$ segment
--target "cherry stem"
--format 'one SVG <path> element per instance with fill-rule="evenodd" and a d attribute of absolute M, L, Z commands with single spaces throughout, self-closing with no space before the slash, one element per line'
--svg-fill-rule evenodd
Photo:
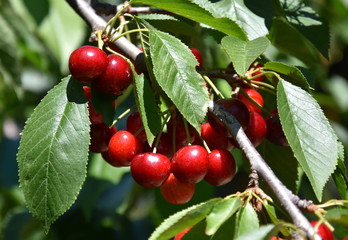
<path fill-rule="evenodd" d="M 118 36 L 112 39 L 112 42 L 114 42 L 118 40 L 119 38 L 123 37 L 132 33 L 141 32 L 147 32 L 150 30 L 146 29 L 133 29 L 135 30 L 130 30 L 118 35 Z"/>
<path fill-rule="evenodd" d="M 108 33 L 106 34 L 111 35 L 112 31 L 117 20 L 122 14 L 124 9 L 128 7 L 129 5 L 129 3 L 124 3 L 122 7 L 120 7 L 120 8 L 117 12 L 114 17 L 113 16 L 107 24 L 106 24 L 105 29 L 106 31 L 108 26 L 109 27 L 108 32 Z"/>
<path fill-rule="evenodd" d="M 191 138 L 190 136 L 189 129 L 187 121 L 183 116 L 182 118 L 183 122 L 185 130 L 185 131 L 187 138 L 188 145 L 191 145 Z"/>
<path fill-rule="evenodd" d="M 169 120 L 169 119 L 171 115 L 169 114 L 168 113 L 165 117 L 164 121 L 161 125 L 161 129 L 157 136 L 156 135 L 156 139 L 155 144 L 153 149 L 153 153 L 156 153 L 157 149 L 161 136 L 163 132 L 163 130 Z"/>
<path fill-rule="evenodd" d="M 215 85 L 207 75 L 202 75 L 203 78 L 209 85 L 219 97 L 223 99 L 225 98 L 221 92 L 219 91 Z"/>
<path fill-rule="evenodd" d="M 120 120 L 126 116 L 128 114 L 135 109 L 136 109 L 136 105 L 133 105 L 133 106 L 129 108 L 126 110 L 121 114 L 113 121 L 112 125 L 114 125 Z"/>

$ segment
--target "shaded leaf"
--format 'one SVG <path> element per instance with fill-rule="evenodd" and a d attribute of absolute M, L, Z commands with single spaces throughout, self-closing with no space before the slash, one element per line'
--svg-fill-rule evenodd
<path fill-rule="evenodd" d="M 232 36 L 227 36 L 222 39 L 221 44 L 223 48 L 229 56 L 233 64 L 235 71 L 240 75 L 244 75 L 252 63 L 266 50 L 270 43 L 266 37 L 262 37 L 255 39 L 251 41 L 245 41 Z"/>
<path fill-rule="evenodd" d="M 339 155 L 337 167 L 332 177 L 337 187 L 338 192 L 340 195 L 342 199 L 348 200 L 348 179 L 347 174 L 346 167 L 344 163 L 344 148 L 341 142 L 338 142 L 338 148 L 339 146 L 338 153 Z"/>
<path fill-rule="evenodd" d="M 272 224 L 268 224 L 260 227 L 238 237 L 237 240 L 248 240 L 252 239 L 255 240 L 262 240 L 266 237 L 270 235 L 270 233 L 275 233 L 274 235 L 277 233 L 276 226 Z"/>
<path fill-rule="evenodd" d="M 236 226 L 235 227 L 236 231 L 235 233 L 235 237 L 238 237 L 243 235 L 255 229 L 259 228 L 259 220 L 257 214 L 251 204 L 247 203 L 239 212 L 237 218 Z"/>
<path fill-rule="evenodd" d="M 264 19 L 255 14 L 251 11 L 248 8 L 245 4 L 243 0 L 224 0 L 213 3 L 209 1 L 201 0 L 192 0 L 192 1 L 210 12 L 214 17 L 218 18 L 222 18 L 226 17 L 234 21 L 239 24 L 247 34 L 248 39 L 252 40 L 260 37 L 268 35 L 268 30 L 265 25 Z"/>
<path fill-rule="evenodd" d="M 189 240 L 196 239 L 203 240 L 207 240 L 211 239 L 210 236 L 207 236 L 204 231 L 205 227 L 206 227 L 206 223 L 203 221 L 193 226 L 181 239 L 182 240 Z"/>
<path fill-rule="evenodd" d="M 175 105 L 188 122 L 197 129 L 200 129 L 200 125 L 206 116 L 209 99 L 207 90 L 203 86 L 203 78 L 196 72 L 195 67 L 198 63 L 196 59 L 187 46 L 183 44 L 180 40 L 166 33 L 154 30 L 150 30 L 150 50 L 154 74 L 159 85 Z"/>
<path fill-rule="evenodd" d="M 226 34 L 238 37 L 242 39 L 246 39 L 247 38 L 245 33 L 240 27 L 237 23 L 227 18 L 218 18 L 214 17 L 211 13 L 195 4 L 189 1 L 185 0 L 170 0 L 172 1 L 166 0 L 133 0 L 129 2 L 132 4 L 144 4 L 160 8 L 165 10 L 187 18 L 197 22 L 205 24 L 214 28 Z"/>
<path fill-rule="evenodd" d="M 294 154 L 310 181 L 317 198 L 321 200 L 323 188 L 329 177 L 333 172 L 336 166 L 338 155 L 337 138 L 319 105 L 309 93 L 298 87 L 284 80 L 280 80 L 277 89 L 277 102 L 280 119 L 283 127 L 284 132 L 294 153 Z"/>
<path fill-rule="evenodd" d="M 185 229 L 192 226 L 196 224 L 205 218 L 210 212 L 212 208 L 217 202 L 222 199 L 212 199 L 202 203 L 188 208 L 176 213 L 165 220 L 157 227 L 150 237 L 149 240 L 169 239 Z"/>
<path fill-rule="evenodd" d="M 278 62 L 268 62 L 264 65 L 264 69 L 267 70 L 273 71 L 277 73 L 281 76 L 281 78 L 293 84 L 303 88 L 307 90 L 309 90 L 310 87 L 305 76 L 302 73 L 297 67 L 289 65 L 284 63 Z"/>
<path fill-rule="evenodd" d="M 348 209 L 344 208 L 336 208 L 328 210 L 326 214 L 325 215 L 325 219 L 329 221 L 330 222 L 334 222 L 338 224 L 344 225 L 344 226 L 348 227 Z"/>
<path fill-rule="evenodd" d="M 59 84 L 50 91 L 35 109 L 33 113 L 27 122 L 22 134 L 18 155 L 20 186 L 23 191 L 29 211 L 40 220 L 44 223 L 44 226 L 47 232 L 50 225 L 74 203 L 84 181 L 86 176 L 86 168 L 88 157 L 89 133 L 89 121 L 87 108 L 86 104 L 76 104 L 67 100 L 66 88 L 69 81 L 69 77 L 62 80 Z"/>
<path fill-rule="evenodd" d="M 212 235 L 216 233 L 216 232 L 221 226 L 223 224 L 235 213 L 242 204 L 241 200 L 237 198 L 227 198 L 229 199 L 224 199 L 215 204 L 215 205 L 210 213 L 207 217 L 207 224 L 206 229 L 205 231 L 207 235 Z"/>

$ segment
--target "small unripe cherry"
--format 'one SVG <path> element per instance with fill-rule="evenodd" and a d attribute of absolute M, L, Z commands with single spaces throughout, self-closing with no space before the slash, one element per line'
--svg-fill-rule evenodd
<path fill-rule="evenodd" d="M 135 135 L 137 133 L 139 133 L 135 136 L 142 142 L 146 142 L 147 140 L 146 134 L 144 128 L 143 123 L 141 119 L 139 111 L 135 110 L 137 111 L 133 111 L 128 117 L 126 121 L 126 127 L 128 131 Z M 141 129 L 142 129 L 140 132 L 138 131 Z"/>
<path fill-rule="evenodd" d="M 324 224 L 321 224 L 318 226 L 317 233 L 321 236 L 322 240 L 334 240 L 334 238 L 333 234 L 329 228 Z M 312 221 L 310 222 L 313 227 L 315 227 L 316 226 L 318 222 L 316 221 Z"/>
<path fill-rule="evenodd" d="M 161 186 L 168 177 L 170 173 L 170 160 L 165 156 L 161 154 L 157 153 L 147 152 L 149 153 L 142 153 L 134 156 L 131 162 L 130 168 L 133 179 L 140 185 L 147 188 L 152 188 Z"/>
<path fill-rule="evenodd" d="M 94 82 L 94 86 L 100 91 L 106 93 L 115 95 L 119 94 L 129 86 L 132 82 L 133 78 L 131 69 L 128 63 L 125 59 L 118 55 L 111 54 L 107 57 L 108 59 L 108 64 L 105 70 L 101 76 Z"/>
<path fill-rule="evenodd" d="M 204 179 L 207 182 L 212 185 L 219 186 L 227 183 L 231 181 L 234 176 L 236 172 L 236 165 L 235 160 L 230 152 L 224 149 L 215 149 L 211 153 L 210 152 L 208 157 L 209 161 L 209 166 L 208 171 Z"/>
<path fill-rule="evenodd" d="M 216 101 L 216 104 L 220 105 L 221 107 L 236 118 L 241 125 L 244 130 L 246 129 L 249 121 L 250 116 L 249 115 L 249 111 L 243 102 L 235 98 L 231 98 L 227 99 L 220 99 Z M 231 135 L 227 130 L 225 126 L 208 113 L 208 121 L 211 125 L 215 131 L 216 131 L 220 134 L 227 137 L 231 137 Z"/>
<path fill-rule="evenodd" d="M 250 112 L 256 111 L 257 112 L 262 113 L 262 110 L 257 106 L 250 100 L 241 92 L 239 92 L 237 96 L 238 99 L 244 103 Z M 264 100 L 262 96 L 259 92 L 254 89 L 250 88 L 245 88 L 244 90 L 247 95 L 262 107 L 264 106 Z"/>
<path fill-rule="evenodd" d="M 201 67 L 203 66 L 203 58 L 201 52 L 196 48 L 190 48 L 191 51 L 197 60 L 198 61 L 198 65 L 196 66 Z"/>
<path fill-rule="evenodd" d="M 72 52 L 69 58 L 69 68 L 70 72 L 78 81 L 85 82 L 91 82 L 103 74 L 108 64 L 108 61 L 106 53 L 97 47 L 93 46 L 82 46 Z"/>
<path fill-rule="evenodd" d="M 209 164 L 207 151 L 202 146 L 196 145 L 191 145 L 180 148 L 174 155 L 172 159 L 171 166 L 171 170 L 175 177 L 179 179 L 182 183 L 196 183 L 202 180 L 205 176 L 208 170 Z"/>
<path fill-rule="evenodd" d="M 100 123 L 102 124 L 93 124 L 91 125 L 90 136 L 91 139 L 89 149 L 91 152 L 98 153 L 104 152 L 108 150 L 108 147 L 109 141 L 113 135 L 118 131 L 116 129 L 113 125 L 110 129 L 105 123 Z"/>
<path fill-rule="evenodd" d="M 245 132 L 247 136 L 254 146 L 256 147 L 263 141 L 267 134 L 267 127 L 266 122 L 262 116 L 257 112 L 250 112 L 250 117 L 248 126 Z"/>
<path fill-rule="evenodd" d="M 109 148 L 108 153 L 109 151 L 110 160 L 112 161 L 112 165 L 117 166 L 129 166 L 134 156 L 142 152 L 142 145 L 140 141 L 131 133 L 127 131 L 123 130 L 122 130 L 117 132 L 117 133 L 113 135 L 109 142 Z"/>
<path fill-rule="evenodd" d="M 267 137 L 266 135 L 267 140 L 268 140 L 277 145 L 284 146 L 289 146 L 289 144 L 283 131 L 279 117 L 277 109 L 274 109 L 271 113 L 271 115 L 266 117 L 265 119 L 267 126 Z"/>
<path fill-rule="evenodd" d="M 210 150 L 218 149 L 223 149 L 227 148 L 228 144 L 228 138 L 220 134 L 212 128 L 209 122 L 202 124 L 201 129 L 201 135 L 202 137 L 206 142 Z"/>
<path fill-rule="evenodd" d="M 191 184 L 183 183 L 180 181 L 171 173 L 164 183 L 162 185 L 160 188 L 161 193 L 164 199 L 169 202 L 173 204 L 182 204 L 186 203 L 191 200 L 194 194 L 195 188 L 195 184 Z"/>

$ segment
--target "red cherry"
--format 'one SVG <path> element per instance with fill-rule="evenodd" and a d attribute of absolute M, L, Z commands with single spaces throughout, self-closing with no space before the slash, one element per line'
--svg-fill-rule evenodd
<path fill-rule="evenodd" d="M 119 94 L 131 84 L 133 78 L 131 69 L 127 61 L 120 56 L 111 53 L 108 57 L 108 64 L 104 72 L 94 83 L 94 85 L 99 91 L 115 95 Z"/>
<path fill-rule="evenodd" d="M 177 234 L 174 238 L 174 240 L 181 240 L 182 238 L 192 227 L 188 227 L 190 228 L 187 228 L 181 232 Z"/>
<path fill-rule="evenodd" d="M 133 157 L 138 154 L 142 152 L 142 145 L 140 141 L 131 133 L 127 131 L 123 130 L 122 130 L 113 135 L 109 142 L 109 155 L 112 162 L 112 165 L 117 166 L 129 166 Z"/>
<path fill-rule="evenodd" d="M 267 134 L 266 138 L 273 143 L 277 145 L 284 146 L 289 146 L 289 144 L 286 138 L 281 125 L 277 109 L 275 109 L 271 112 L 271 116 L 266 117 L 265 119 L 267 126 Z"/>
<path fill-rule="evenodd" d="M 108 147 L 109 141 L 113 135 L 117 132 L 116 128 L 114 126 L 110 128 L 104 123 L 100 123 L 102 124 L 91 124 L 90 139 L 91 137 L 89 149 L 91 152 L 98 153 L 104 152 L 108 150 Z"/>
<path fill-rule="evenodd" d="M 146 142 L 147 140 L 146 134 L 144 128 L 140 115 L 139 111 L 135 110 L 137 111 L 133 111 L 128 117 L 126 122 L 126 126 L 127 130 L 133 134 L 136 134 L 138 131 L 138 135 L 135 136 L 142 142 Z M 140 128 L 144 129 L 139 132 Z"/>
<path fill-rule="evenodd" d="M 208 171 L 204 179 L 207 182 L 212 185 L 218 186 L 221 185 L 225 184 L 231 181 L 234 176 L 236 172 L 236 164 L 234 159 L 231 153 L 228 151 L 224 149 L 215 149 L 210 153 L 208 157 L 209 161 L 209 166 Z"/>
<path fill-rule="evenodd" d="M 222 149 L 226 149 L 228 145 L 228 138 L 220 134 L 212 128 L 209 122 L 207 123 L 202 124 L 201 129 L 201 135 L 202 137 L 206 142 L 210 149 L 211 150 L 218 149 L 218 148 Z"/>
<path fill-rule="evenodd" d="M 152 188 L 161 186 L 168 177 L 170 173 L 170 160 L 165 156 L 161 154 L 155 153 L 143 153 L 137 155 L 132 159 L 130 167 L 131 172 L 132 176 L 137 183 L 142 186 L 148 188 Z"/>
<path fill-rule="evenodd" d="M 238 99 L 244 103 L 250 112 L 256 111 L 257 112 L 262 113 L 262 110 L 251 101 L 241 92 L 239 92 L 237 96 Z M 244 88 L 245 93 L 262 107 L 264 106 L 264 101 L 262 96 L 259 92 L 255 90 L 250 88 L 246 88 L 245 90 Z"/>
<path fill-rule="evenodd" d="M 193 128 L 193 126 L 188 123 L 187 125 L 188 127 L 190 137 L 190 141 L 188 141 L 187 135 L 185 129 L 184 123 L 182 118 L 176 118 L 178 119 L 171 118 L 167 126 L 168 132 L 172 138 L 174 131 L 174 126 L 175 128 L 175 141 L 177 149 L 179 149 L 182 147 L 192 143 L 198 138 L 199 138 L 197 131 Z"/>
<path fill-rule="evenodd" d="M 161 193 L 165 200 L 173 204 L 182 204 L 186 203 L 192 199 L 195 189 L 195 184 L 191 184 L 183 183 L 180 181 L 171 173 L 165 182 L 164 182 L 160 188 Z"/>
<path fill-rule="evenodd" d="M 245 130 L 247 127 L 250 118 L 248 109 L 247 108 L 244 103 L 237 99 L 231 98 L 229 99 L 220 99 L 216 101 L 216 104 L 220 105 L 225 110 L 236 118 L 243 128 Z M 211 125 L 215 131 L 216 131 L 220 134 L 227 137 L 231 137 L 231 136 L 223 124 L 219 122 L 209 114 L 208 115 L 208 121 Z"/>
<path fill-rule="evenodd" d="M 162 132 L 157 147 L 156 152 L 162 154 L 171 159 L 173 155 L 173 150 L 172 139 L 170 135 L 168 133 Z M 150 152 L 154 149 L 150 147 L 148 143 L 149 142 L 143 142 L 143 150 L 146 151 Z M 157 136 L 154 141 L 154 144 L 157 140 Z"/>
<path fill-rule="evenodd" d="M 191 51 L 196 58 L 198 62 L 198 65 L 196 66 L 201 67 L 203 66 L 203 60 L 201 52 L 197 49 L 195 48 L 190 48 Z"/>
<path fill-rule="evenodd" d="M 90 82 L 102 75 L 106 68 L 108 64 L 107 56 L 106 53 L 97 47 L 91 46 L 82 46 L 71 53 L 69 60 L 69 69 L 71 74 L 78 80 L 84 82 Z"/>
<path fill-rule="evenodd" d="M 317 232 L 322 238 L 322 240 L 334 240 L 334 238 L 333 234 L 329 228 L 324 224 L 320 224 L 317 230 Z M 313 227 L 315 227 L 316 226 L 318 222 L 316 221 L 312 221 L 310 222 Z"/>
<path fill-rule="evenodd" d="M 182 148 L 177 151 L 174 155 L 172 159 L 171 166 L 171 170 L 175 177 L 179 179 L 182 183 L 196 183 L 202 180 L 206 174 L 209 166 L 208 155 L 207 151 L 202 146 L 196 145 L 190 145 Z"/>
<path fill-rule="evenodd" d="M 255 70 L 260 68 L 264 66 L 260 63 L 255 63 L 248 69 L 251 69 Z M 260 81 L 260 82 L 264 81 L 265 77 L 264 75 L 257 77 L 254 79 L 252 80 L 256 81 Z M 251 76 L 253 77 L 258 75 L 262 73 L 261 71 L 255 71 Z"/>
<path fill-rule="evenodd" d="M 254 146 L 257 147 L 263 140 L 266 137 L 267 133 L 267 127 L 266 122 L 262 116 L 257 112 L 250 112 L 250 118 L 248 126 L 245 132 L 248 137 Z"/>

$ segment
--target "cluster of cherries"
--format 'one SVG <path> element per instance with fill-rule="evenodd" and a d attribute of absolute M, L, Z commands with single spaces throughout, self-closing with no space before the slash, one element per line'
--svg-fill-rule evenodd
<path fill-rule="evenodd" d="M 139 112 L 135 111 L 128 116 L 126 123 L 127 129 L 118 131 L 114 126 L 110 127 L 104 123 L 102 114 L 95 110 L 92 100 L 92 92 L 97 91 L 103 94 L 118 95 L 130 85 L 133 79 L 131 69 L 128 63 L 122 56 L 114 54 L 108 54 L 99 48 L 92 46 L 82 46 L 72 53 L 69 60 L 69 69 L 74 78 L 84 83 L 83 87 L 88 104 L 89 114 L 91 125 L 90 138 L 91 136 L 90 151 L 96 153 L 101 153 L 103 158 L 111 165 L 117 167 L 130 166 L 132 176 L 137 183 L 146 188 L 152 188 L 159 187 L 164 198 L 169 202 L 175 204 L 182 204 L 188 202 L 193 196 L 195 189 L 195 184 L 203 180 L 213 185 L 219 186 L 232 180 L 236 171 L 235 161 L 230 151 L 239 145 L 231 137 L 223 124 L 208 115 L 208 121 L 201 126 L 200 134 L 176 111 L 172 112 L 169 120 L 166 124 L 166 130 L 160 133 L 155 140 L 155 146 L 149 146 L 144 128 Z M 272 141 L 283 146 L 286 140 L 282 131 L 276 112 L 265 120 L 261 115 L 264 102 L 262 96 L 253 88 L 244 88 L 244 94 L 240 93 L 234 98 L 220 99 L 216 103 L 223 107 L 226 111 L 235 116 L 245 130 L 246 134 L 254 145 L 258 146 L 266 136 Z M 198 68 L 202 66 L 202 57 L 198 49 L 190 49 L 199 62 Z M 204 147 L 203 141 L 209 147 Z M 114 99 L 111 104 L 116 105 Z M 255 101 L 260 107 L 256 106 Z"/>

